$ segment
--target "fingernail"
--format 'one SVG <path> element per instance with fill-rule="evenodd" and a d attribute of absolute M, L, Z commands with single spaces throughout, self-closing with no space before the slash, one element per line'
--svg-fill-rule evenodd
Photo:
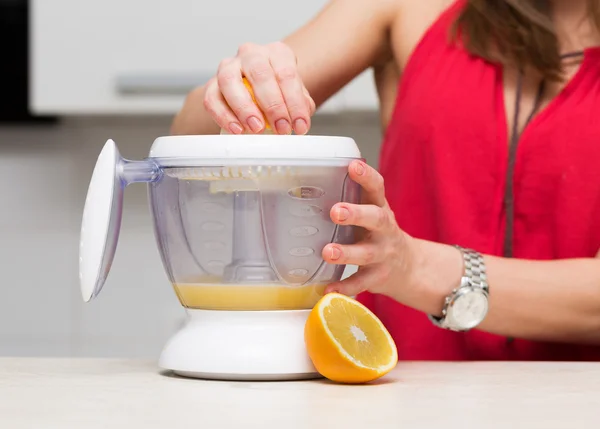
<path fill-rule="evenodd" d="M 308 127 L 307 122 L 303 119 L 297 119 L 294 124 L 294 129 L 297 134 L 303 135 L 307 133 L 308 131 Z"/>
<path fill-rule="evenodd" d="M 229 131 L 233 134 L 240 134 L 243 132 L 243 128 L 239 123 L 233 122 L 229 125 Z"/>
<path fill-rule="evenodd" d="M 337 211 L 337 217 L 339 221 L 345 221 L 348 219 L 349 215 L 349 210 L 345 208 L 338 208 Z"/>
<path fill-rule="evenodd" d="M 333 260 L 338 260 L 341 256 L 341 251 L 336 247 L 331 247 L 330 254 L 330 259 Z"/>
<path fill-rule="evenodd" d="M 292 130 L 291 127 L 290 122 L 285 119 L 279 119 L 275 124 L 276 129 L 278 134 L 285 135 L 290 134 Z"/>
<path fill-rule="evenodd" d="M 257 117 L 253 116 L 249 118 L 248 118 L 247 122 L 249 127 L 254 133 L 258 133 L 262 130 L 263 126 L 262 122 L 257 118 Z"/>
<path fill-rule="evenodd" d="M 358 162 L 355 167 L 355 170 L 358 175 L 363 175 L 365 171 L 365 168 L 362 162 Z"/>

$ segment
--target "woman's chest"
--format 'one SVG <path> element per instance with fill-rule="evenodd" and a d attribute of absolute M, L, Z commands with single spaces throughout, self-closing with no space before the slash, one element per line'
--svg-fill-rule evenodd
<path fill-rule="evenodd" d="M 536 104 L 538 86 L 534 80 L 519 88 L 515 75 L 506 73 L 499 67 L 461 53 L 457 59 L 447 53 L 434 52 L 429 56 L 414 63 L 401 79 L 394 112 L 388 131 L 389 146 L 398 146 L 400 150 L 416 151 L 433 157 L 437 154 L 460 166 L 462 158 L 476 159 L 479 164 L 474 169 L 498 170 L 500 174 L 508 166 L 510 155 L 514 156 L 515 174 L 525 178 L 532 175 L 564 181 L 566 177 L 586 179 L 597 178 L 595 163 L 600 161 L 600 62 L 590 57 L 569 82 L 560 87 L 552 87 L 552 97 L 542 95 Z"/>
<path fill-rule="evenodd" d="M 531 244 L 526 254 L 539 257 L 596 252 L 600 240 L 600 211 L 600 120 L 600 88 L 598 63 L 588 62 L 566 87 L 520 130 L 511 151 L 510 115 L 506 80 L 498 67 L 462 54 L 456 60 L 450 52 L 434 53 L 411 64 L 400 83 L 394 114 L 387 132 L 380 165 L 387 182 L 399 187 L 390 194 L 399 208 L 408 201 L 416 207 L 423 207 L 422 214 L 431 212 L 433 230 L 442 222 L 449 228 L 448 220 L 439 218 L 437 214 L 451 211 L 456 218 L 488 219 L 480 226 L 482 236 L 500 237 L 505 230 L 508 216 L 514 217 L 514 242 L 515 255 Z M 494 249 L 502 250 L 502 238 L 494 239 Z M 546 249 L 539 255 L 540 241 L 549 240 Z M 527 97 L 520 110 L 528 113 L 527 106 Z M 577 247 L 569 247 L 569 243 L 577 243 Z M 534 234 L 539 240 L 531 240 Z"/>

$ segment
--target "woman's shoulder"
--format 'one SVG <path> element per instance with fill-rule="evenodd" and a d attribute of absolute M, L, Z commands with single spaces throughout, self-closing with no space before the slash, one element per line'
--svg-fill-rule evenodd
<path fill-rule="evenodd" d="M 440 18 L 447 11 L 465 1 L 461 0 L 430 0 L 426 1 L 414 0 L 401 0 L 391 29 L 390 36 L 397 65 L 400 69 L 404 68 L 411 54 L 427 32 Z"/>
<path fill-rule="evenodd" d="M 373 66 L 375 74 L 375 79 L 380 107 L 381 121 L 382 126 L 386 128 L 391 119 L 395 105 L 398 85 L 404 69 L 417 45 L 426 33 L 445 11 L 457 4 L 457 0 L 395 0 L 395 5 L 392 22 L 390 27 L 386 52 Z"/>

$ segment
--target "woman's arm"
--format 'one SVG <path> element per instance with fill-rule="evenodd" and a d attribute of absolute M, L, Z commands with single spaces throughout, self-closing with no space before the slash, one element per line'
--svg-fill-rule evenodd
<path fill-rule="evenodd" d="M 360 265 L 358 273 L 340 282 L 328 286 L 327 292 L 336 291 L 353 296 L 365 290 L 388 296 L 403 304 L 425 313 L 440 316 L 445 299 L 460 283 L 463 272 L 463 256 L 455 247 L 413 238 L 400 229 L 385 197 L 383 179 L 377 171 L 362 162 L 353 162 L 349 169 L 349 176 L 363 187 L 364 204 L 356 205 L 344 203 L 336 204 L 331 211 L 332 220 L 341 225 L 354 225 L 365 229 L 367 233 L 362 241 L 352 245 L 328 244 L 323 250 L 323 257 L 328 263 Z M 534 261 L 484 256 L 489 286 L 489 312 L 477 329 L 508 337 L 542 341 L 594 344 L 600 345 L 600 258 L 588 258 L 548 261 Z"/>
<path fill-rule="evenodd" d="M 331 0 L 325 8 L 311 21 L 283 40 L 296 56 L 297 63 L 287 67 L 282 71 L 287 75 L 297 73 L 300 80 L 318 107 L 355 77 L 375 63 L 379 57 L 385 53 L 387 48 L 388 31 L 399 3 L 393 0 Z M 205 106 L 207 87 L 203 86 L 192 91 L 186 99 L 184 105 L 173 121 L 171 132 L 175 134 L 213 134 L 219 131 L 213 108 Z M 258 99 L 267 99 L 260 88 L 273 88 L 272 84 L 262 81 L 259 88 L 254 88 Z M 252 53 L 245 52 L 244 56 L 246 63 L 252 65 L 252 60 L 265 52 L 258 53 L 253 58 Z M 281 58 L 271 58 L 271 63 L 282 63 Z M 281 82 L 275 82 L 276 76 L 272 74 L 273 84 L 281 87 Z M 301 91 L 300 85 L 295 85 L 293 91 Z M 279 117 L 272 117 L 270 123 L 275 123 Z M 241 77 L 236 88 L 241 88 Z M 245 124 L 244 118 L 240 118 L 240 123 Z M 270 54 L 277 56 L 278 52 Z M 241 103 L 248 100 L 241 100 L 238 94 Z"/>
<path fill-rule="evenodd" d="M 536 261 L 503 258 L 486 255 L 485 260 L 490 288 L 489 311 L 485 319 L 478 329 L 503 336 L 543 341 L 600 344 L 600 259 L 595 258 L 548 261 Z M 425 312 L 440 315 L 445 296 L 459 284 L 462 271 L 462 259 L 455 248 L 427 241 L 414 240 L 418 249 L 414 279 L 422 284 L 416 287 L 428 291 L 413 306 Z"/>

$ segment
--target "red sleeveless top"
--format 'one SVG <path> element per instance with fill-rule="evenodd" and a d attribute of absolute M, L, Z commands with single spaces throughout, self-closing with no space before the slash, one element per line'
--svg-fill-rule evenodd
<path fill-rule="evenodd" d="M 415 49 L 405 69 L 399 86 L 395 110 L 384 140 L 379 169 L 386 182 L 386 195 L 400 227 L 414 237 L 449 244 L 458 244 L 488 254 L 502 256 L 506 230 L 505 193 L 509 155 L 508 132 L 503 95 L 502 67 L 473 56 L 449 40 L 448 31 L 465 1 L 460 0 L 442 14 L 428 30 Z M 580 70 L 557 97 L 529 123 L 518 141 L 513 178 L 513 257 L 542 260 L 584 257 L 593 257 L 600 248 L 600 64 L 600 49 L 587 49 Z M 506 338 L 475 330 L 465 333 L 456 333 L 434 327 L 425 315 L 383 296 L 363 293 L 358 298 L 380 317 L 396 341 L 400 360 L 600 360 L 600 347 L 545 343 Z"/>

